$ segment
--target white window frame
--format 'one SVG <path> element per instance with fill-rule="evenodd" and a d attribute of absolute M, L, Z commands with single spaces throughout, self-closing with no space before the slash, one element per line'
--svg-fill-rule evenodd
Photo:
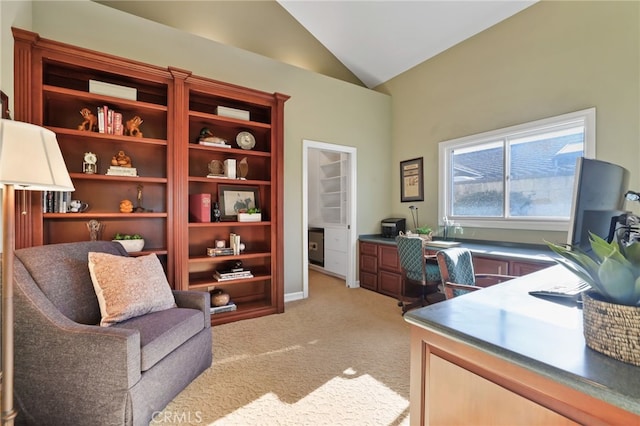
<path fill-rule="evenodd" d="M 596 146 L 596 108 L 582 110 L 482 133 L 445 141 L 439 143 L 439 189 L 438 202 L 439 224 L 443 226 L 445 217 L 464 227 L 472 227 L 535 230 L 560 231 L 567 231 L 569 226 L 569 218 L 495 218 L 489 218 L 458 216 L 451 216 L 451 211 L 449 191 L 450 187 L 449 177 L 452 176 L 451 165 L 451 154 L 453 150 L 468 147 L 506 138 L 511 138 L 535 131 L 538 131 L 550 126 L 555 126 L 579 119 L 584 120 L 585 133 L 584 142 L 584 157 L 589 158 L 595 158 Z"/>

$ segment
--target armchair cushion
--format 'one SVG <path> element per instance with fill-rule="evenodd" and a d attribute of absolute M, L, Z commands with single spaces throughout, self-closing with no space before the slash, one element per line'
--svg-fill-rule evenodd
<path fill-rule="evenodd" d="M 165 310 L 176 306 L 175 301 L 161 264 L 155 254 L 137 257 L 126 257 L 97 252 L 88 252 L 88 259 L 89 270 L 100 308 L 102 318 L 100 322 L 100 326 L 109 326 L 122 321 L 150 313 Z"/>
<path fill-rule="evenodd" d="M 141 371 L 146 371 L 202 330 L 204 313 L 199 310 L 184 308 L 174 308 L 155 312 L 146 315 L 135 317 L 113 325 L 112 328 L 136 330 L 140 333 L 141 358 L 140 367 Z"/>

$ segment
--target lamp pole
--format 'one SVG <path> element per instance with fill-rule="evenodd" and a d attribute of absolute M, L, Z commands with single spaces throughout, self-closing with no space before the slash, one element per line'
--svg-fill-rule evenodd
<path fill-rule="evenodd" d="M 2 425 L 13 425 L 17 412 L 14 408 L 13 400 L 14 366 L 14 328 L 13 293 L 13 266 L 15 243 L 15 195 L 14 184 L 3 184 L 3 243 L 2 266 L 2 354 L 1 417 Z"/>

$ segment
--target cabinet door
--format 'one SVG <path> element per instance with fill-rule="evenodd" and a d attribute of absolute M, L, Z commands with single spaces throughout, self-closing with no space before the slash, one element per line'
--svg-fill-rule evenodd
<path fill-rule="evenodd" d="M 400 296 L 402 288 L 402 277 L 400 273 L 390 272 L 391 271 L 379 270 L 379 282 L 378 291 L 383 294 L 396 298 Z"/>
<path fill-rule="evenodd" d="M 500 260 L 498 259 L 479 256 L 473 256 L 473 260 L 474 268 L 476 274 L 509 274 L 509 262 L 505 260 Z"/>
<path fill-rule="evenodd" d="M 346 260 L 346 256 L 344 251 L 332 250 L 328 250 L 325 246 L 324 269 L 332 273 L 337 274 L 343 277 L 346 276 L 347 269 Z"/>
<path fill-rule="evenodd" d="M 329 249 L 330 250 L 339 251 L 345 253 L 347 250 L 347 230 L 344 228 L 324 228 L 324 244 L 325 250 Z"/>
<path fill-rule="evenodd" d="M 397 251 L 397 247 L 394 245 L 378 245 L 378 264 L 379 268 L 390 271 L 394 271 L 400 274 L 400 266 L 399 257 Z"/>

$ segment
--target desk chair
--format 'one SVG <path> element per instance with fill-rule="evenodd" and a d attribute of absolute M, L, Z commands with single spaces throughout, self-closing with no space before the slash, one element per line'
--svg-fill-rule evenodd
<path fill-rule="evenodd" d="M 437 251 L 436 256 L 445 296 L 449 299 L 492 285 L 515 278 L 513 276 L 498 274 L 475 274 L 472 256 L 470 250 L 465 248 L 456 247 Z"/>
<path fill-rule="evenodd" d="M 402 285 L 401 298 L 398 303 L 398 306 L 402 307 L 402 314 L 413 308 L 422 306 L 444 300 L 444 296 L 438 292 L 438 287 L 440 283 L 440 270 L 432 257 L 431 261 L 425 256 L 423 246 L 423 240 L 418 237 L 409 237 L 401 235 L 396 238 L 398 251 L 402 272 Z M 407 303 L 407 299 L 412 300 Z"/>

